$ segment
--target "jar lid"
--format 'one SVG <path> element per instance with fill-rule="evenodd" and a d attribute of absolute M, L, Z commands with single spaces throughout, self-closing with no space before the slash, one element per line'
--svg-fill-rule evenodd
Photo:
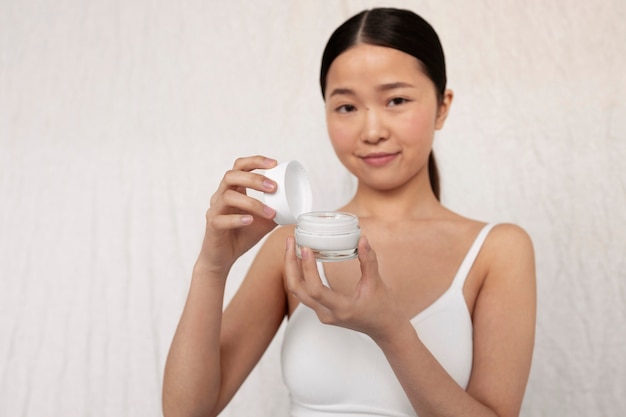
<path fill-rule="evenodd" d="M 277 189 L 272 193 L 263 193 L 262 201 L 268 206 L 276 210 L 275 222 L 280 225 L 293 224 L 297 223 L 297 219 L 301 214 L 312 211 L 312 188 L 307 174 L 304 168 L 298 161 L 293 160 L 279 164 L 275 167 L 265 171 L 265 176 L 277 183 Z"/>

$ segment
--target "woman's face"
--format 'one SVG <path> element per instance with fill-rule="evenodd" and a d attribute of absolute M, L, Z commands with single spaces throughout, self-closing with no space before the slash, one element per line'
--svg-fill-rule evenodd
<path fill-rule="evenodd" d="M 446 91 L 442 103 L 438 102 L 435 86 L 428 76 L 422 71 L 419 61 L 410 55 L 395 49 L 367 44 L 360 44 L 344 52 L 334 60 L 327 74 L 325 101 L 328 131 L 332 144 L 339 159 L 362 183 L 381 190 L 390 190 L 414 181 L 428 181 L 427 160 L 431 150 L 435 131 L 443 126 L 452 98 L 452 91 Z"/>

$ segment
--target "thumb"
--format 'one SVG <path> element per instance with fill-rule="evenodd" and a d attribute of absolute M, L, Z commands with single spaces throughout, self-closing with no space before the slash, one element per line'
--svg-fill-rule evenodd
<path fill-rule="evenodd" d="M 362 276 L 367 279 L 378 274 L 378 264 L 376 255 L 374 251 L 371 247 L 366 237 L 362 236 L 358 243 L 358 259 L 359 259 Z"/>

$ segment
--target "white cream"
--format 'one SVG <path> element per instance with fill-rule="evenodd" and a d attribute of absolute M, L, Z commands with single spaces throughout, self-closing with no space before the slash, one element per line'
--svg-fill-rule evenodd
<path fill-rule="evenodd" d="M 357 216 L 344 212 L 324 211 L 322 212 L 311 212 L 302 214 L 298 218 L 297 226 L 295 230 L 296 250 L 297 255 L 301 258 L 301 247 L 310 247 L 318 261 L 340 261 L 352 259 L 357 256 L 357 247 L 360 236 L 360 229 Z"/>

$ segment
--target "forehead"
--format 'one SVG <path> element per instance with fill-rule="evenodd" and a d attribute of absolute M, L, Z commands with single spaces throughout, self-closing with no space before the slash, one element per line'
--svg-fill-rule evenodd
<path fill-rule="evenodd" d="M 421 62 L 416 58 L 404 52 L 392 48 L 367 44 L 359 44 L 345 51 L 334 60 L 329 69 L 326 81 L 328 90 L 331 85 L 348 83 L 360 85 L 371 82 L 426 81 L 430 81 L 423 70 Z"/>

